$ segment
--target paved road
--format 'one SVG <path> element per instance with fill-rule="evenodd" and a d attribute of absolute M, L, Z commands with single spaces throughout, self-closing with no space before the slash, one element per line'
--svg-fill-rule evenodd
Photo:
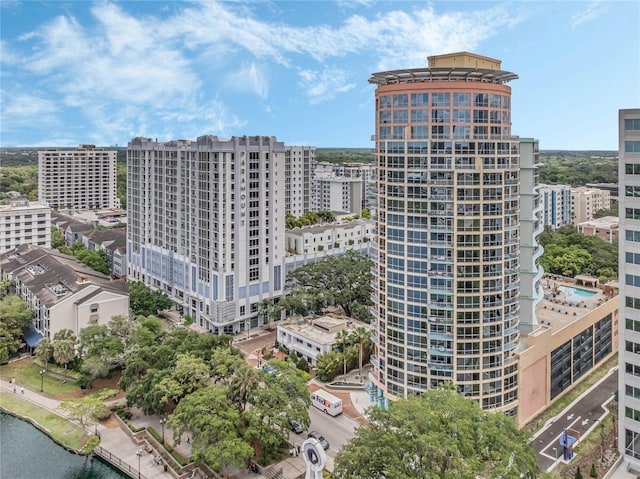
<path fill-rule="evenodd" d="M 551 470 L 556 464 L 555 459 L 557 454 L 558 462 L 566 463 L 562 457 L 563 451 L 558 441 L 565 427 L 575 430 L 568 432 L 575 437 L 578 430 L 582 439 L 591 432 L 597 432 L 592 430 L 596 428 L 600 420 L 608 414 L 605 404 L 612 400 L 618 385 L 618 370 L 614 369 L 600 384 L 584 393 L 584 394 L 544 427 L 536 433 L 532 442 L 538 458 L 538 462 L 542 470 Z"/>

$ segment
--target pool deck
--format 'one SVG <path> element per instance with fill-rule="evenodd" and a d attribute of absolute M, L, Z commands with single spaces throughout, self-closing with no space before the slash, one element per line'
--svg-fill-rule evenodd
<path fill-rule="evenodd" d="M 582 286 L 578 286 L 565 280 L 557 280 L 545 277 L 541 281 L 544 292 L 544 298 L 540 303 L 536 309 L 536 314 L 539 324 L 547 325 L 554 329 L 562 328 L 577 320 L 582 316 L 590 312 L 608 300 L 608 298 L 602 289 Z M 595 293 L 593 296 L 577 300 L 569 298 L 566 293 L 562 292 L 558 287 L 563 286 L 591 291 Z"/>

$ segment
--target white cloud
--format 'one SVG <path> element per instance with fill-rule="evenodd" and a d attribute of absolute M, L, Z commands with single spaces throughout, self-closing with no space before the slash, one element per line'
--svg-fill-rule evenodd
<path fill-rule="evenodd" d="M 229 88 L 238 91 L 248 91 L 258 96 L 263 99 L 266 99 L 268 95 L 268 84 L 264 73 L 261 67 L 254 62 L 251 62 L 250 64 L 242 66 L 241 68 L 229 74 L 226 79 L 226 83 Z"/>
<path fill-rule="evenodd" d="M 298 70 L 299 79 L 299 83 L 306 92 L 310 104 L 317 104 L 334 98 L 339 94 L 350 90 L 355 87 L 355 83 L 348 83 L 346 80 L 346 75 L 344 71 L 334 67 L 328 67 L 320 71 L 314 70 Z"/>
<path fill-rule="evenodd" d="M 520 7 L 495 7 L 438 14 L 432 6 L 400 8 L 382 14 L 350 15 L 338 26 L 324 24 L 302 26 L 264 19 L 258 12 L 263 3 L 244 4 L 212 1 L 173 4 L 169 10 L 145 16 L 125 11 L 127 4 L 97 3 L 91 8 L 92 19 L 80 21 L 72 15 L 58 16 L 31 32 L 24 32 L 15 43 L 2 42 L 2 63 L 10 63 L 18 72 L 28 72 L 39 90 L 51 92 L 48 100 L 39 103 L 36 98 L 22 110 L 26 118 L 30 107 L 33 115 L 45 119 L 47 114 L 64 109 L 86 119 L 83 131 L 95 131 L 97 144 L 109 144 L 109 139 L 174 132 L 182 138 L 190 131 L 223 135 L 247 122 L 229 113 L 221 99 L 225 90 L 250 92 L 265 100 L 270 92 L 268 72 L 275 77 L 277 68 L 295 69 L 298 75 L 298 86 L 303 89 L 310 103 L 315 104 L 332 99 L 354 88 L 363 75 L 360 69 L 368 60 L 371 69 L 411 68 L 426 64 L 427 55 L 473 49 L 504 27 L 510 27 L 522 20 Z M 330 63 L 337 59 L 347 64 L 355 54 L 354 68 L 339 69 Z M 161 121 L 169 125 L 162 131 L 153 131 Z M 362 0 L 358 6 L 370 6 L 369 0 Z M 3 108 L 19 108 L 14 102 Z M 244 62 L 238 70 L 238 58 Z"/>
<path fill-rule="evenodd" d="M 594 20 L 607 12 L 608 8 L 602 0 L 591 0 L 588 4 L 587 8 L 580 12 L 575 13 L 570 20 L 570 24 L 571 28 L 575 28 L 580 25 Z"/>
<path fill-rule="evenodd" d="M 58 109 L 54 102 L 45 98 L 31 94 L 19 93 L 21 94 L 11 94 L 4 89 L 1 94 L 3 99 L 2 104 L 2 116 L 5 122 L 9 122 L 13 124 L 37 122 L 38 123 L 47 123 L 52 121 L 52 116 Z"/>

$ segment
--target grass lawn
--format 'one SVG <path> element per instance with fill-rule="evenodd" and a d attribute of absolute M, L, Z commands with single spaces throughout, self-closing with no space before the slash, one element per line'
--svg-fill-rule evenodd
<path fill-rule="evenodd" d="M 40 371 L 41 369 L 29 358 L 5 365 L 0 366 L 0 377 L 4 380 L 15 378 L 17 385 L 36 391 L 40 391 L 41 379 L 43 379 L 43 383 L 44 395 L 52 397 L 78 390 L 79 386 L 77 382 L 71 381 L 61 384 L 62 381 L 58 378 L 49 376 L 45 373 L 44 378 L 41 378 Z"/>
<path fill-rule="evenodd" d="M 83 438 L 86 434 L 81 427 L 53 413 L 10 393 L 0 392 L 0 403 L 4 409 L 20 415 L 29 418 L 48 431 L 54 439 L 70 448 L 80 450 L 83 445 Z"/>

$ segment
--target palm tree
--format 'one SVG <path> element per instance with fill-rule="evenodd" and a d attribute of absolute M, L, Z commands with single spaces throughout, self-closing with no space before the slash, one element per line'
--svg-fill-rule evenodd
<path fill-rule="evenodd" d="M 36 357 L 41 360 L 44 364 L 45 370 L 48 370 L 48 363 L 53 356 L 53 344 L 50 339 L 45 337 L 40 340 L 37 345 L 35 351 Z"/>
<path fill-rule="evenodd" d="M 365 328 L 361 326 L 357 326 L 351 333 L 350 338 L 353 342 L 359 345 L 359 374 L 361 382 L 362 380 L 362 371 L 363 353 L 363 349 L 364 345 L 370 338 L 370 332 Z"/>
<path fill-rule="evenodd" d="M 344 377 L 347 372 L 346 367 L 346 346 L 350 338 L 349 331 L 345 329 L 338 332 L 335 337 L 336 341 L 340 343 L 342 347 Z"/>

